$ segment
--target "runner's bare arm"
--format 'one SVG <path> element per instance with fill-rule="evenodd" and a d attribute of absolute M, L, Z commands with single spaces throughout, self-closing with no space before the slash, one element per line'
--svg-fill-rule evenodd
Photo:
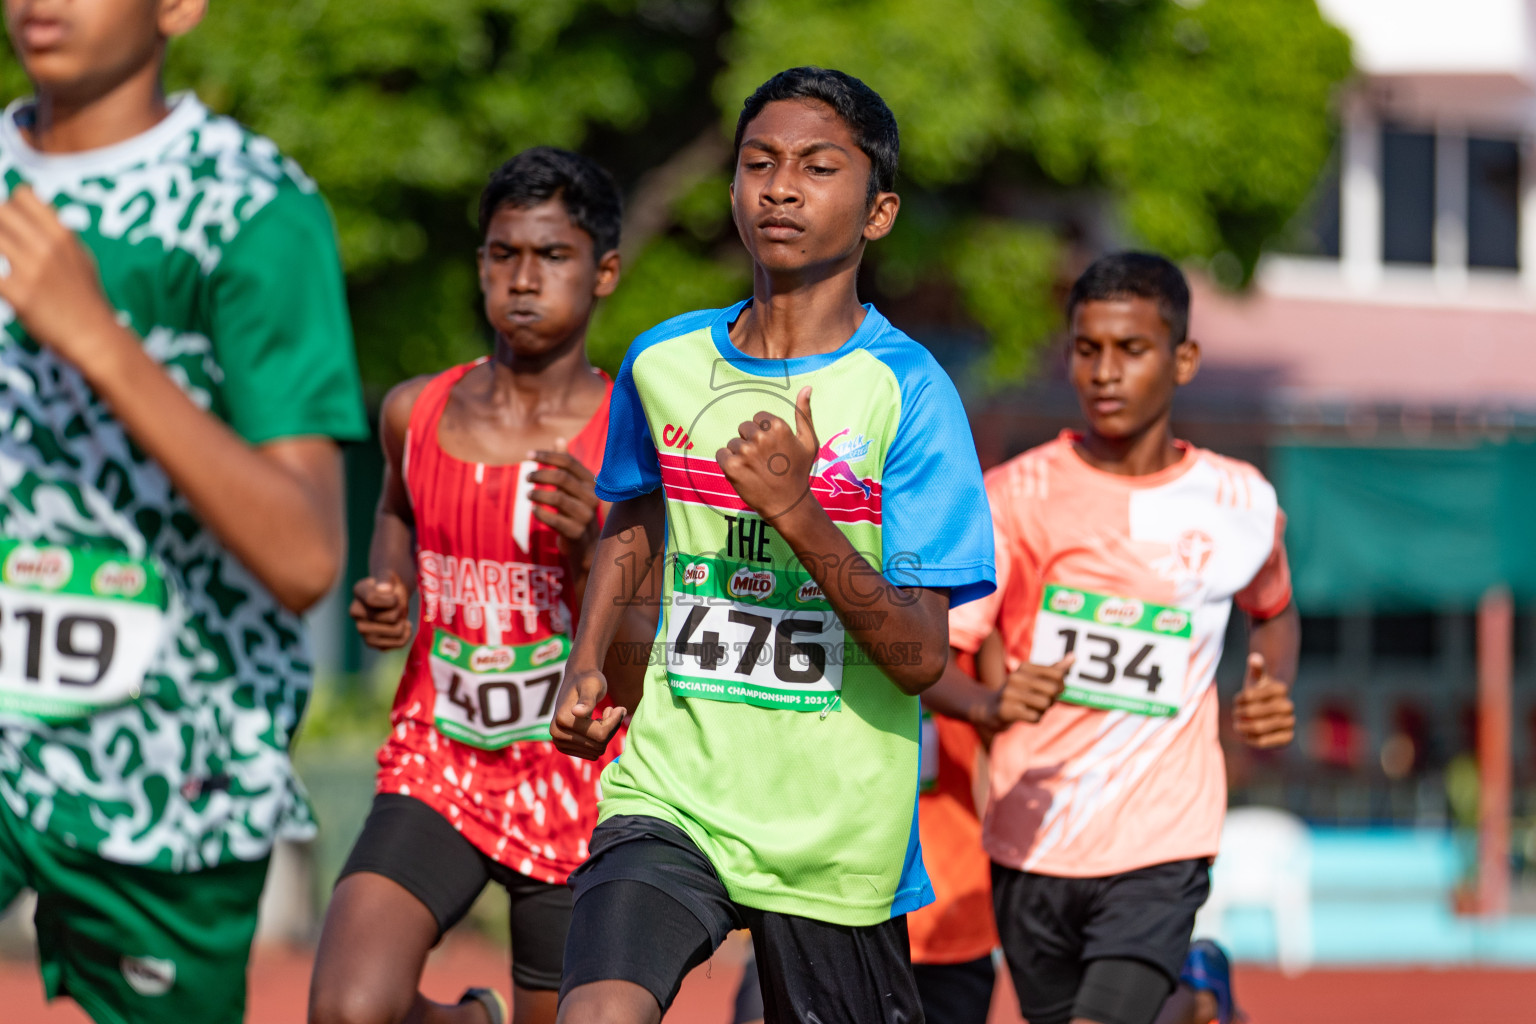
<path fill-rule="evenodd" d="M 611 513 L 611 503 L 601 502 L 595 494 L 596 476 L 568 451 L 564 439 L 557 439 L 555 449 L 529 452 L 529 458 L 542 466 L 528 475 L 531 482 L 540 486 L 529 494 L 537 506 L 532 514 L 557 532 L 562 551 L 571 569 L 571 604 L 582 609 L 600 532 L 600 525 Z M 659 610 L 659 575 L 647 575 L 643 578 L 655 584 L 629 604 L 602 666 L 613 701 L 632 714 L 639 701 Z"/>
<path fill-rule="evenodd" d="M 408 643 L 413 629 L 409 616 L 409 597 L 416 584 L 414 516 L 404 477 L 405 439 L 413 406 L 431 376 L 421 376 L 398 385 L 387 394 L 380 412 L 380 436 L 385 465 L 384 478 L 376 513 L 369 557 L 370 575 L 355 582 L 349 611 L 364 642 L 380 651 L 402 647 Z"/>
<path fill-rule="evenodd" d="M 991 717 L 990 708 L 995 704 L 997 691 L 969 674 L 959 665 L 964 652 L 951 646 L 949 658 L 939 680 L 922 693 L 922 703 L 931 711 L 978 725 Z"/>
<path fill-rule="evenodd" d="M 1295 708 L 1288 691 L 1296 676 L 1300 645 L 1300 615 L 1293 603 L 1277 616 L 1251 622 L 1248 663 L 1244 686 L 1233 703 L 1234 728 L 1249 746 L 1266 749 L 1282 746 L 1293 740 L 1295 729 Z"/>
<path fill-rule="evenodd" d="M 627 609 L 603 665 L 603 671 L 611 698 L 631 716 L 635 712 L 643 692 L 643 685 L 655 639 L 660 608 L 661 573 L 652 566 L 645 577 L 640 592 Z"/>
<path fill-rule="evenodd" d="M 144 350 L 138 335 L 121 324 L 103 294 L 93 257 L 48 206 L 22 185 L 0 207 L 0 253 L 10 266 L 0 281 L 0 294 L 32 337 L 77 368 L 93 391 L 106 403 L 134 441 L 160 465 L 203 522 L 286 608 L 300 613 L 328 592 L 340 569 L 344 542 L 342 462 L 336 443 L 324 437 L 293 438 L 252 446 L 216 417 L 200 408 Z"/>
<path fill-rule="evenodd" d="M 855 549 L 811 494 L 808 482 L 820 448 L 811 416 L 811 387 L 804 387 L 796 399 L 796 427 L 765 411 L 740 425 L 739 435 L 716 453 L 717 462 L 741 499 L 783 535 L 859 646 L 904 693 L 918 694 L 938 680 L 948 660 L 948 589 L 898 586 L 890 582 Z"/>
<path fill-rule="evenodd" d="M 651 574 L 664 544 L 664 494 L 659 490 L 613 505 L 599 541 L 588 580 L 581 616 L 551 725 L 551 738 L 562 752 L 593 760 L 598 759 L 623 719 L 623 709 L 612 707 L 595 716 L 597 705 L 608 692 L 608 682 L 602 668 L 614 646 L 616 636 Z"/>
<path fill-rule="evenodd" d="M 974 679 L 958 664 L 959 650 L 951 647 L 951 657 L 939 681 L 923 693 L 923 703 L 933 711 L 970 722 L 988 742 L 998 732 L 1015 722 L 1035 723 L 1054 704 L 1064 688 L 1066 674 L 1073 662 L 1071 654 L 1051 666 L 1025 664 L 1009 673 L 1004 665 L 1001 635 L 995 630 L 986 639 L 976 658 L 979 679 Z"/>
<path fill-rule="evenodd" d="M 565 440 L 559 437 L 554 450 L 530 451 L 528 458 L 540 464 L 540 468 L 530 473 L 528 479 L 538 486 L 528 495 L 535 504 L 533 516 L 556 531 L 561 551 L 571 570 L 571 604 L 577 608 L 582 607 L 589 573 L 600 530 L 599 502 L 595 490 L 595 475 L 568 451 Z"/>

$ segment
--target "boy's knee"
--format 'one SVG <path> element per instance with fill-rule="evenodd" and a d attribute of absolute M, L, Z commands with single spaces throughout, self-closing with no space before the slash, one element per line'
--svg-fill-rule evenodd
<path fill-rule="evenodd" d="M 557 1024 L 659 1024 L 661 1012 L 654 996 L 641 986 L 625 981 L 603 981 L 577 986 L 560 1001 Z"/>
<path fill-rule="evenodd" d="M 399 1007 L 389 994 L 369 990 L 366 986 L 332 986 L 318 985 L 311 994 L 308 1011 L 308 1024 L 398 1024 L 409 1010 L 409 1005 Z"/>

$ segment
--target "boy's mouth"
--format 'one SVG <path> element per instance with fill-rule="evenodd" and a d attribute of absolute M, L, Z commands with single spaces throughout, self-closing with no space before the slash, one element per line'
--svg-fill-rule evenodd
<path fill-rule="evenodd" d="M 35 16 L 30 16 L 23 19 L 19 26 L 19 41 L 23 49 L 29 51 L 43 51 L 55 48 L 63 42 L 68 30 L 67 24 L 61 19 Z"/>
<path fill-rule="evenodd" d="M 762 219 L 758 223 L 758 230 L 769 239 L 775 241 L 784 241 L 791 240 L 804 233 L 804 226 L 791 219 L 781 216 L 775 216 Z"/>

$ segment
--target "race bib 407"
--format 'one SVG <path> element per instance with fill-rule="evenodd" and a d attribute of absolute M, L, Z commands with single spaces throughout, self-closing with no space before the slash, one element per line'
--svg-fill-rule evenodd
<path fill-rule="evenodd" d="M 1043 665 L 1053 664 L 1072 652 L 1076 658 L 1066 678 L 1062 701 L 1108 710 L 1118 710 L 1153 716 L 1177 715 L 1185 688 L 1191 646 L 1192 618 L 1190 611 L 1129 598 L 1048 584 L 1036 619 L 1030 661 Z"/>
<path fill-rule="evenodd" d="M 484 749 L 498 749 L 523 740 L 548 740 L 555 700 L 569 653 L 569 639 L 563 634 L 523 645 L 476 645 L 440 629 L 434 633 L 429 664 L 435 690 L 434 720 L 437 731 L 455 740 Z"/>

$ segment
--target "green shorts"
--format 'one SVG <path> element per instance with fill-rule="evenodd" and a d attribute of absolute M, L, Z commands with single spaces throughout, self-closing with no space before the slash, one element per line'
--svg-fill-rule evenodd
<path fill-rule="evenodd" d="M 99 1024 L 147 1024 L 151 1022 L 196 1021 L 202 1024 L 238 1024 L 245 1016 L 246 970 L 268 861 L 236 863 L 193 873 L 173 873 L 115 863 L 76 849 L 33 829 L 0 801 L 0 910 L 10 903 L 24 887 L 38 892 L 36 923 L 41 971 L 48 998 L 69 995 Z"/>

